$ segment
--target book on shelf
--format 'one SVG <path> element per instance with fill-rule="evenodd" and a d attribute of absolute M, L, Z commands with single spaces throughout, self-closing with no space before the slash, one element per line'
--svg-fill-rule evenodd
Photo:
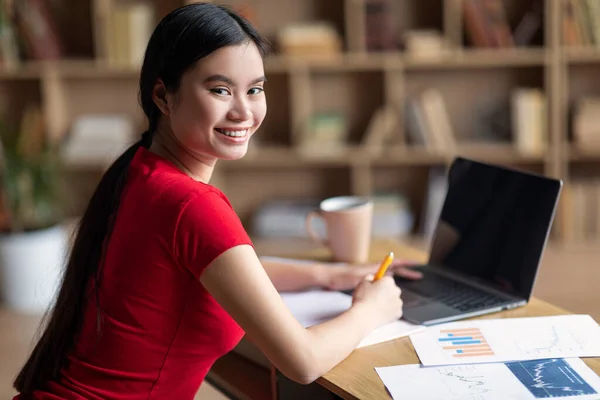
<path fill-rule="evenodd" d="M 132 2 L 111 4 L 111 0 L 98 0 L 94 10 L 98 16 L 98 24 L 95 34 L 96 52 L 99 58 L 104 58 L 111 66 L 140 68 L 148 42 L 154 28 L 155 17 L 153 4 L 139 1 Z"/>
<path fill-rule="evenodd" d="M 60 59 L 64 54 L 64 47 L 56 19 L 49 4 L 44 0 L 23 0 L 12 2 L 0 1 L 0 63 L 9 66 L 14 66 L 20 62 L 22 58 L 30 60 L 53 60 Z"/>
<path fill-rule="evenodd" d="M 573 121 L 573 143 L 575 148 L 581 152 L 597 152 L 600 148 L 600 97 L 586 97 L 581 99 L 574 104 Z"/>
<path fill-rule="evenodd" d="M 511 95 L 511 120 L 513 136 L 513 143 L 519 153 L 527 155 L 542 155 L 547 146 L 546 101 L 545 96 L 542 90 L 538 88 L 522 88 L 513 89 Z"/>
<path fill-rule="evenodd" d="M 600 3 L 596 0 L 562 0 L 562 19 L 561 23 L 563 44 L 567 46 L 600 46 Z"/>
<path fill-rule="evenodd" d="M 324 58 L 340 55 L 342 52 L 342 40 L 334 25 L 327 21 L 311 21 L 286 25 L 277 32 L 277 43 L 281 54 L 296 57 L 309 57 Z"/>
<path fill-rule="evenodd" d="M 507 20 L 506 14 L 502 0 L 463 0 L 463 6 L 464 24 L 467 36 L 471 43 L 476 47 L 514 47 L 515 45 L 511 30 Z"/>
<path fill-rule="evenodd" d="M 544 0 L 535 0 L 529 10 L 524 15 L 514 29 L 513 34 L 513 38 L 515 45 L 521 47 L 530 45 L 537 41 L 537 36 L 542 30 L 544 15 Z"/>
<path fill-rule="evenodd" d="M 366 51 L 379 51 L 392 50 L 397 48 L 397 32 L 395 20 L 393 12 L 393 5 L 391 0 L 365 0 L 364 6 L 365 8 L 365 27 Z"/>
<path fill-rule="evenodd" d="M 449 44 L 440 31 L 432 29 L 419 29 L 417 30 L 410 30 L 404 33 L 403 38 L 406 53 L 412 57 L 422 59 L 429 59 L 443 56 L 448 54 Z"/>
<path fill-rule="evenodd" d="M 307 123 L 305 129 L 301 130 L 297 142 L 299 152 L 308 156 L 312 155 L 316 156 L 327 155 L 341 152 L 346 147 L 348 132 L 347 122 L 345 116 L 339 112 L 332 111 L 328 112 L 318 112 L 314 113 Z"/>
<path fill-rule="evenodd" d="M 440 91 L 432 88 L 427 88 L 421 94 L 421 104 L 427 122 L 429 126 L 429 132 L 431 132 L 436 149 L 445 152 L 452 152 L 456 150 L 456 141 L 450 117 L 444 97 Z"/>
<path fill-rule="evenodd" d="M 404 114 L 407 136 L 407 142 L 412 146 L 417 146 L 426 148 L 430 148 L 432 144 L 430 137 L 430 133 L 427 132 L 427 125 L 421 108 L 417 101 L 413 99 L 408 99 L 405 103 L 405 110 Z"/>
<path fill-rule="evenodd" d="M 523 15 L 512 30 L 508 20 L 506 11 L 502 0 L 463 0 L 462 9 L 466 37 L 474 47 L 483 48 L 508 48 L 530 46 L 541 41 L 543 31 L 544 9 L 544 0 L 534 0 L 529 8 Z"/>
<path fill-rule="evenodd" d="M 382 153 L 385 147 L 394 141 L 394 135 L 398 130 L 399 119 L 397 110 L 392 105 L 384 105 L 376 110 L 373 114 L 370 120 L 362 140 L 362 145 L 369 151 L 377 154 Z"/>
<path fill-rule="evenodd" d="M 445 100 L 441 92 L 437 89 L 431 88 L 426 88 L 416 98 L 408 99 L 405 106 L 406 114 L 405 119 L 409 143 L 418 146 L 423 146 L 428 150 L 433 152 L 442 153 L 454 152 L 457 146 L 455 136 L 450 117 Z"/>
<path fill-rule="evenodd" d="M 133 121 L 125 115 L 105 115 L 93 114 L 91 115 L 83 115 L 75 119 L 68 135 L 61 149 L 61 155 L 66 162 L 74 165 L 85 164 L 108 165 L 135 142 Z"/>
<path fill-rule="evenodd" d="M 600 181 L 580 178 L 574 180 L 566 185 L 563 190 L 561 205 L 562 206 L 561 223 L 563 238 L 566 242 L 581 242 L 598 241 L 600 238 Z"/>

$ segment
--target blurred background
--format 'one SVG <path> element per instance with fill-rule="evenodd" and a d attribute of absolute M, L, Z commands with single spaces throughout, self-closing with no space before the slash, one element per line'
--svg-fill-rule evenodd
<path fill-rule="evenodd" d="M 213 184 L 226 193 L 259 248 L 266 254 L 299 243 L 310 246 L 304 226 L 305 215 L 327 197 L 350 194 L 371 196 L 374 200 L 373 237 L 401 239 L 426 249 L 444 197 L 446 168 L 456 154 L 561 178 L 565 185 L 536 288 L 536 296 L 573 311 L 600 317 L 599 281 L 600 179 L 600 1 L 587 0 L 223 0 L 248 18 L 271 41 L 276 51 L 266 61 L 268 115 L 244 160 L 218 163 Z M 11 396 L 10 382 L 29 351 L 40 313 L 51 299 L 72 225 L 82 213 L 105 168 L 147 128 L 137 97 L 139 69 L 148 38 L 157 22 L 171 10 L 190 1 L 179 0 L 0 0 L 0 163 L 2 195 L 0 199 L 0 297 L 0 398 Z"/>

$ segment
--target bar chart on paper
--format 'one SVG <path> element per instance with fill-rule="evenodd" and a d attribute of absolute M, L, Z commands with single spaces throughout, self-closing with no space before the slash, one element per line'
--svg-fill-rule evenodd
<path fill-rule="evenodd" d="M 461 329 L 444 329 L 440 330 L 441 334 L 438 341 L 444 351 L 445 352 L 455 358 L 475 357 L 484 356 L 493 356 L 494 354 L 487 341 L 479 328 L 465 328 Z"/>
<path fill-rule="evenodd" d="M 456 322 L 429 327 L 424 332 L 410 335 L 411 341 L 423 365 L 428 366 L 515 361 L 550 358 L 585 357 L 600 357 L 600 326 L 588 315 L 567 315 L 562 316 L 466 321 Z"/>

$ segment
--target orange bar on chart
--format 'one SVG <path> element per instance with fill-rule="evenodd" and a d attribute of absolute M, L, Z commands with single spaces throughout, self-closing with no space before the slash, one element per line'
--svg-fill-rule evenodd
<path fill-rule="evenodd" d="M 470 353 L 465 353 L 455 354 L 452 356 L 456 358 L 465 357 L 486 356 L 490 356 L 494 355 L 494 352 L 490 351 L 490 352 Z"/>
<path fill-rule="evenodd" d="M 441 333 L 452 334 L 465 334 L 469 332 L 479 332 L 480 334 L 480 329 L 478 328 L 465 328 L 461 329 L 454 329 L 444 330 L 440 330 Z"/>

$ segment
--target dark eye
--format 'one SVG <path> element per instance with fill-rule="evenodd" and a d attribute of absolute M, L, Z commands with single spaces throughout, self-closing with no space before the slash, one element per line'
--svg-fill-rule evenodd
<path fill-rule="evenodd" d="M 252 95 L 256 95 L 261 93 L 264 92 L 264 88 L 258 87 L 257 87 L 250 89 L 248 92 L 248 94 Z"/>
<path fill-rule="evenodd" d="M 229 92 L 227 89 L 223 88 L 213 88 L 215 89 L 211 89 L 211 93 L 212 92 L 218 95 L 224 96 L 229 94 Z"/>

